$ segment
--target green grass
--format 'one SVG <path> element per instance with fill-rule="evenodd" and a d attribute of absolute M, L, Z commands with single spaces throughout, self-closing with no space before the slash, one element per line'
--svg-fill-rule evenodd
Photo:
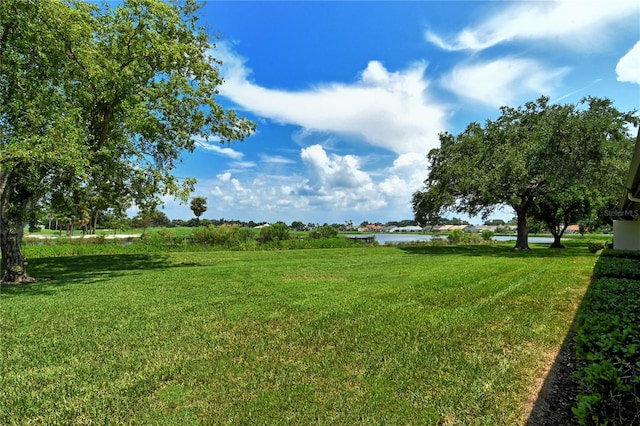
<path fill-rule="evenodd" d="M 51 247 L 26 247 L 31 275 L 51 278 L 33 285 L 3 287 L 0 296 L 0 424 L 414 424 L 509 425 L 525 423 L 527 405 L 535 400 L 536 382 L 560 346 L 589 281 L 596 257 L 578 243 L 563 251 L 537 247 L 525 254 L 508 250 L 509 245 L 489 246 L 397 248 L 391 247 L 286 251 L 136 252 L 135 246 L 121 247 L 122 252 L 51 257 Z"/>

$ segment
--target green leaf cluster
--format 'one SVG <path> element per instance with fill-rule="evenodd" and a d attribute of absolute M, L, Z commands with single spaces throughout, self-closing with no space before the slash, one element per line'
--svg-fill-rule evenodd
<path fill-rule="evenodd" d="M 575 339 L 576 357 L 578 364 L 577 377 L 581 387 L 577 405 L 573 410 L 582 425 L 620 424 L 634 424 L 640 411 L 640 295 L 638 257 L 631 258 L 628 253 L 605 250 L 596 264 L 594 271 L 594 280 L 585 297 L 578 316 L 578 327 Z"/>
<path fill-rule="evenodd" d="M 330 238 L 335 238 L 338 234 L 338 230 L 332 226 L 328 225 L 324 225 L 309 232 L 309 238 L 315 239 Z"/>
<path fill-rule="evenodd" d="M 262 242 L 278 242 L 288 240 L 290 237 L 290 233 L 287 225 L 282 222 L 278 222 L 265 227 L 260 229 L 259 236 Z"/>
<path fill-rule="evenodd" d="M 196 244 L 207 246 L 221 246 L 227 248 L 239 248 L 244 249 L 255 248 L 256 244 L 256 231 L 250 228 L 244 228 L 232 226 L 216 226 L 212 225 L 207 227 L 199 227 L 193 230 L 192 237 L 192 241 Z"/>

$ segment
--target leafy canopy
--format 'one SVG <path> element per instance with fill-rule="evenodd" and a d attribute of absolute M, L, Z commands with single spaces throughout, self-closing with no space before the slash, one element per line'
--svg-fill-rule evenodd
<path fill-rule="evenodd" d="M 455 135 L 445 132 L 440 135 L 441 146 L 428 153 L 430 171 L 423 190 L 413 194 L 413 207 L 416 219 L 420 224 L 434 223 L 448 212 L 465 213 L 487 217 L 499 206 L 510 206 L 516 212 L 518 219 L 518 237 L 515 248 L 528 249 L 528 217 L 535 205 L 546 206 L 544 211 L 553 211 L 555 217 L 559 210 L 575 210 L 572 220 L 591 212 L 589 207 L 602 204 L 601 198 L 622 182 L 624 176 L 618 173 L 625 168 L 620 164 L 628 164 L 630 139 L 626 125 L 638 121 L 633 113 L 623 113 L 614 108 L 608 99 L 586 98 L 576 105 L 551 104 L 546 96 L 517 108 L 501 107 L 501 117 L 495 120 L 487 120 L 484 126 L 476 122 L 470 123 L 462 134 Z M 565 199 L 558 194 L 566 195 L 579 193 L 582 200 L 573 200 L 582 206 L 579 215 L 576 207 L 558 204 Z M 588 192 L 580 193 L 580 188 L 589 188 Z"/>
<path fill-rule="evenodd" d="M 199 5 L 194 1 L 126 0 L 100 6 L 78 0 L 57 0 L 41 1 L 3 0 L 0 10 L 0 242 L 5 271 L 7 258 L 21 259 L 19 244 L 23 223 L 38 202 L 66 208 L 59 200 L 77 200 L 80 210 L 94 215 L 109 208 L 119 211 L 134 202 L 143 210 L 155 211 L 163 196 L 172 195 L 185 201 L 196 180 L 178 178 L 171 173 L 184 153 L 194 151 L 197 140 L 213 138 L 221 143 L 242 140 L 255 130 L 253 123 L 222 107 L 217 100 L 218 88 L 223 81 L 218 72 L 219 62 L 212 57 L 215 47 L 204 30 L 197 25 Z"/>

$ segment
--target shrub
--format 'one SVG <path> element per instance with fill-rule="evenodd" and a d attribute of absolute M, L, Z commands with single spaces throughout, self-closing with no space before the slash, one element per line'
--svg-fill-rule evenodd
<path fill-rule="evenodd" d="M 431 239 L 430 244 L 433 246 L 443 246 L 447 244 L 447 240 L 446 240 L 439 236 L 435 236 Z"/>
<path fill-rule="evenodd" d="M 616 257 L 606 256 L 598 259 L 598 261 L 594 267 L 594 276 L 597 278 L 603 277 L 624 278 L 640 279 L 640 262 L 636 259 L 621 257 Z"/>
<path fill-rule="evenodd" d="M 160 228 L 157 232 L 162 241 L 162 242 L 170 244 L 175 242 L 175 232 L 171 230 L 164 228 Z"/>
<path fill-rule="evenodd" d="M 364 242 L 336 236 L 332 238 L 317 238 L 295 239 L 294 238 L 282 241 L 275 241 L 264 243 L 259 247 L 264 250 L 275 249 L 284 249 L 288 250 L 299 249 L 337 248 L 347 248 L 366 245 Z"/>
<path fill-rule="evenodd" d="M 632 250 L 616 250 L 608 249 L 601 252 L 601 257 L 611 257 L 624 258 L 640 260 L 640 251 Z"/>
<path fill-rule="evenodd" d="M 205 246 L 220 246 L 228 248 L 240 248 L 245 249 L 255 247 L 255 234 L 253 230 L 248 228 L 242 228 L 226 226 L 220 226 L 210 225 L 208 226 L 195 228 L 192 233 L 192 239 L 194 243 Z"/>
<path fill-rule="evenodd" d="M 481 236 L 484 241 L 491 241 L 495 235 L 495 232 L 494 232 L 490 230 L 486 229 L 481 232 Z"/>
<path fill-rule="evenodd" d="M 601 250 L 605 248 L 606 244 L 606 242 L 600 241 L 590 241 L 588 245 L 589 251 L 592 253 L 596 253 Z"/>
<path fill-rule="evenodd" d="M 164 241 L 162 236 L 159 233 L 155 232 L 144 232 L 141 236 L 141 241 L 145 244 L 152 246 L 160 246 L 164 245 Z"/>
<path fill-rule="evenodd" d="M 192 230 L 192 241 L 196 244 L 202 245 L 204 246 L 212 244 L 212 239 L 210 236 L 210 232 L 208 227 L 198 227 Z"/>
<path fill-rule="evenodd" d="M 481 244 L 485 242 L 485 241 L 479 234 L 469 233 L 464 233 L 463 236 L 463 243 L 472 245 L 477 244 Z"/>
<path fill-rule="evenodd" d="M 314 239 L 327 238 L 332 238 L 338 236 L 338 231 L 333 227 L 329 225 L 324 225 L 320 227 L 313 230 L 309 233 L 309 237 Z"/>
<path fill-rule="evenodd" d="M 254 229 L 245 227 L 240 227 L 242 228 L 237 228 L 237 238 L 239 242 L 247 242 L 251 240 L 255 240 L 256 236 L 256 232 Z"/>
<path fill-rule="evenodd" d="M 594 271 L 594 281 L 585 297 L 578 316 L 578 325 L 575 341 L 577 368 L 576 376 L 580 384 L 580 392 L 577 406 L 572 409 L 582 425 L 619 424 L 634 424 L 640 411 L 640 286 L 638 279 L 638 260 L 614 256 L 627 254 L 604 251 L 596 264 Z"/>
<path fill-rule="evenodd" d="M 209 230 L 209 237 L 212 245 L 217 245 L 226 247 L 230 247 L 235 245 L 237 241 L 238 228 L 235 227 L 210 225 L 207 229 Z"/>
<path fill-rule="evenodd" d="M 450 244 L 460 244 L 462 241 L 464 237 L 464 233 L 462 230 L 458 229 L 453 229 L 455 230 L 450 231 L 447 236 L 447 239 Z"/>
<path fill-rule="evenodd" d="M 285 223 L 280 222 L 271 225 L 260 229 L 260 237 L 263 242 L 273 242 L 288 240 L 289 238 L 289 230 Z"/>

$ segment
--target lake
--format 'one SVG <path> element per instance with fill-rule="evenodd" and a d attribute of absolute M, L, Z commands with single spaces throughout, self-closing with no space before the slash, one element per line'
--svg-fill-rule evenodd
<path fill-rule="evenodd" d="M 433 237 L 432 235 L 416 234 L 403 234 L 386 233 L 382 234 L 373 234 L 378 243 L 383 245 L 388 244 L 396 244 L 405 242 L 424 241 L 430 241 Z M 552 237 L 535 237 L 535 236 L 528 239 L 529 243 L 535 243 L 550 244 L 554 241 Z M 517 236 L 513 235 L 514 236 L 495 236 L 492 238 L 496 241 L 515 241 Z M 447 238 L 444 236 L 440 238 Z"/>

